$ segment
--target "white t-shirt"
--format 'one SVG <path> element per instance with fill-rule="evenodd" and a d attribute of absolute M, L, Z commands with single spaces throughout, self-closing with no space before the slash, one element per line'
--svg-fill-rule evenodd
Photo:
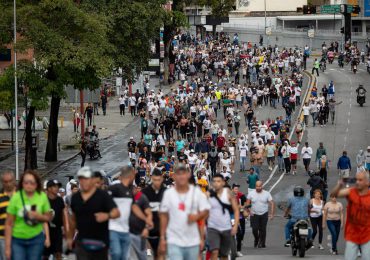
<path fill-rule="evenodd" d="M 120 97 L 119 100 L 119 104 L 121 105 L 125 104 L 125 98 L 124 97 Z"/>
<path fill-rule="evenodd" d="M 302 158 L 305 159 L 310 159 L 312 155 L 313 152 L 311 147 L 306 147 L 304 146 L 301 151 Z"/>
<path fill-rule="evenodd" d="M 257 190 L 252 190 L 252 191 L 248 193 L 247 198 L 249 200 L 251 200 L 251 209 L 252 213 L 258 215 L 262 215 L 268 212 L 268 206 L 270 201 L 272 201 L 272 197 L 270 193 L 270 192 L 263 190 L 260 192 L 255 191 Z"/>
<path fill-rule="evenodd" d="M 197 223 L 188 224 L 188 215 L 201 211 L 208 210 L 210 209 L 210 205 L 206 196 L 198 187 L 191 186 L 186 194 L 179 194 L 174 187 L 167 189 L 164 193 L 160 208 L 160 213 L 168 213 L 169 219 L 166 235 L 168 244 L 173 244 L 182 247 L 189 247 L 199 245 L 200 239 Z"/>
<path fill-rule="evenodd" d="M 249 149 L 247 145 L 243 145 L 239 146 L 240 157 L 246 157 L 247 155 L 247 153 Z"/>
<path fill-rule="evenodd" d="M 310 106 L 305 106 L 307 105 L 303 106 L 302 110 L 303 108 L 303 114 L 307 116 L 310 115 Z"/>

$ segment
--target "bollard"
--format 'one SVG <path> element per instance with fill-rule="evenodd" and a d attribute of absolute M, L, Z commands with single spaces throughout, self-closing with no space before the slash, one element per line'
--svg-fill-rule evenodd
<path fill-rule="evenodd" d="M 64 126 L 64 118 L 62 115 L 60 118 L 61 128 L 65 127 Z"/>

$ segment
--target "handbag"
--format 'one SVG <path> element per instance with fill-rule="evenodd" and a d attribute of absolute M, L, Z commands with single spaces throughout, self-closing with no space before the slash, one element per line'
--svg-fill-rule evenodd
<path fill-rule="evenodd" d="M 38 221 L 34 219 L 30 219 L 28 215 L 28 211 L 25 206 L 24 198 L 23 197 L 22 190 L 20 190 L 20 195 L 23 208 L 23 218 L 25 223 L 30 226 L 35 226 L 40 223 Z"/>
<path fill-rule="evenodd" d="M 101 240 L 89 239 L 82 239 L 81 241 L 81 245 L 86 251 L 93 252 L 102 250 L 106 248 L 106 244 L 102 241 Z"/>

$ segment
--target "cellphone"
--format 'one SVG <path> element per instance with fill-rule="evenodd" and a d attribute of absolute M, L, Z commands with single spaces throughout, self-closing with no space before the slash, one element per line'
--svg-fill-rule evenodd
<path fill-rule="evenodd" d="M 36 205 L 32 205 L 31 207 L 31 211 L 36 211 Z"/>

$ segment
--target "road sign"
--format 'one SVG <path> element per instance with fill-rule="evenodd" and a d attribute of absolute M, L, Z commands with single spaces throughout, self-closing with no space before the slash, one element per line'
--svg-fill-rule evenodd
<path fill-rule="evenodd" d="M 350 13 L 354 12 L 357 7 L 358 9 L 357 5 L 356 8 L 354 5 L 322 5 L 320 8 L 320 13 L 322 14 L 326 14 L 343 13 Z M 344 7 L 346 6 L 346 8 Z"/>
<path fill-rule="evenodd" d="M 321 8 L 321 13 L 324 14 L 331 14 L 338 13 L 342 10 L 341 9 L 340 5 L 322 5 Z"/>

